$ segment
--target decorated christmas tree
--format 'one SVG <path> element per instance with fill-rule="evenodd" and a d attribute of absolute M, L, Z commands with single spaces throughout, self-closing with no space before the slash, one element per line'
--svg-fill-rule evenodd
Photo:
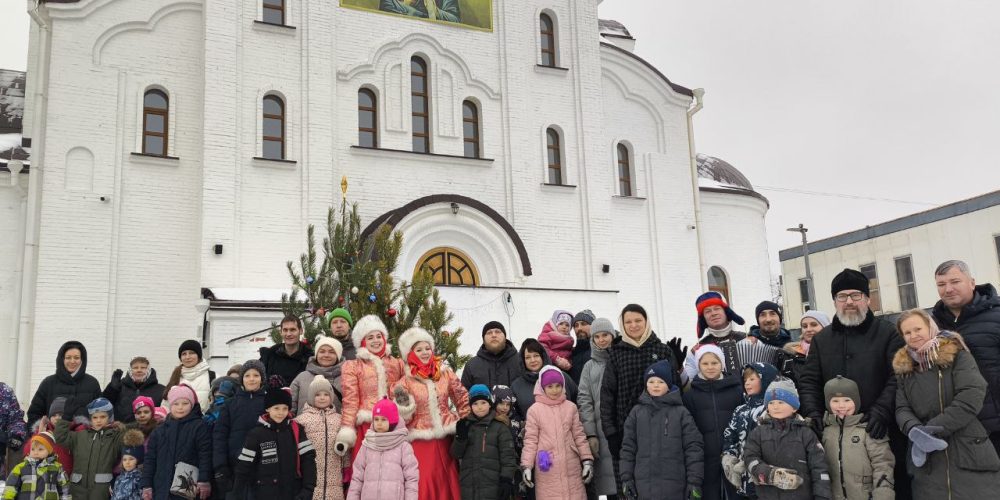
<path fill-rule="evenodd" d="M 460 369 L 470 357 L 458 355 L 462 328 L 452 331 L 446 329 L 453 318 L 435 286 L 430 270 L 425 269 L 415 274 L 411 282 L 397 281 L 394 276 L 403 240 L 402 233 L 383 224 L 368 238 L 363 237 L 357 203 L 348 205 L 346 197 L 347 178 L 341 184 L 344 195 L 339 212 L 333 207 L 329 209 L 326 224 L 327 235 L 322 242 L 322 258 L 318 256 L 314 226 L 310 225 L 307 232 L 307 250 L 296 263 L 289 261 L 287 266 L 292 282 L 291 293 L 282 295 L 282 312 L 302 318 L 306 341 L 311 344 L 317 335 L 330 335 L 329 326 L 324 319 L 327 313 L 338 307 L 347 308 L 355 320 L 369 314 L 379 315 L 387 327 L 394 356 L 399 356 L 396 340 L 401 333 L 413 326 L 421 326 L 435 338 L 437 354 L 453 369 Z M 273 324 L 271 334 L 275 342 L 281 341 L 278 326 Z"/>

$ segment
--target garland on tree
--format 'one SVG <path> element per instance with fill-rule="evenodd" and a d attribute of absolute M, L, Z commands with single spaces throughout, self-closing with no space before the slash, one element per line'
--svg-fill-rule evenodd
<path fill-rule="evenodd" d="M 347 309 L 355 321 L 366 315 L 373 314 L 380 317 L 388 329 L 393 355 L 399 356 L 397 341 L 400 334 L 412 326 L 421 326 L 434 337 L 438 356 L 456 371 L 463 366 L 471 356 L 458 355 L 462 328 L 450 332 L 445 328 L 453 319 L 434 284 L 431 272 L 426 268 L 415 274 L 412 282 L 397 281 L 394 276 L 403 239 L 402 233 L 383 224 L 370 238 L 362 238 L 357 202 L 348 207 L 346 199 L 346 178 L 341 183 L 345 195 L 341 204 L 339 218 L 334 207 L 329 208 L 326 225 L 327 235 L 322 241 L 323 259 L 318 261 L 314 225 L 309 225 L 307 233 L 307 252 L 301 255 L 297 265 L 290 260 L 287 264 L 292 283 L 291 293 L 282 295 L 281 309 L 284 314 L 302 318 L 306 342 L 312 344 L 317 335 L 330 335 L 329 324 L 325 319 L 327 313 L 338 307 Z M 273 322 L 270 336 L 276 343 L 280 342 L 280 328 Z"/>

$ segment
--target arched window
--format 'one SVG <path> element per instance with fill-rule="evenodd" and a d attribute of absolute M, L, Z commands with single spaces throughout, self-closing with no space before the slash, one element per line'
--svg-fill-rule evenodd
<path fill-rule="evenodd" d="M 619 192 L 620 196 L 633 196 L 632 171 L 631 159 L 628 147 L 624 143 L 619 143 L 617 147 L 618 165 L 617 172 L 618 176 Z"/>
<path fill-rule="evenodd" d="M 264 96 L 263 103 L 263 131 L 262 154 L 263 158 L 272 159 L 285 159 L 285 108 L 284 103 L 280 97 L 273 95 Z"/>
<path fill-rule="evenodd" d="M 475 103 L 469 100 L 463 101 L 463 126 L 464 156 L 471 158 L 481 158 L 480 133 L 479 111 Z"/>
<path fill-rule="evenodd" d="M 143 132 L 142 153 L 148 155 L 167 156 L 168 146 L 168 121 L 169 101 L 165 92 L 155 89 L 150 89 L 144 95 L 143 118 Z"/>
<path fill-rule="evenodd" d="M 429 98 L 427 64 L 422 58 L 415 56 L 411 58 L 411 93 L 412 115 L 412 146 L 414 152 L 429 153 L 430 147 Z"/>
<path fill-rule="evenodd" d="M 549 184 L 563 184 L 563 178 L 561 154 L 561 144 L 559 132 L 553 128 L 548 128 L 546 133 L 547 141 L 547 178 Z"/>
<path fill-rule="evenodd" d="M 478 270 L 472 260 L 464 253 L 453 248 L 445 247 L 438 247 L 427 252 L 419 259 L 419 263 L 414 271 L 415 274 L 426 268 L 431 272 L 436 285 L 478 286 L 479 282 Z"/>
<path fill-rule="evenodd" d="M 544 13 L 540 15 L 540 35 L 541 57 L 541 65 L 555 68 L 557 64 L 556 55 L 555 25 L 550 15 Z"/>
<path fill-rule="evenodd" d="M 374 92 L 369 89 L 364 88 L 359 90 L 358 95 L 358 116 L 359 146 L 366 148 L 378 148 L 377 108 L 377 99 Z"/>
<path fill-rule="evenodd" d="M 708 271 L 708 282 L 709 290 L 721 293 L 725 297 L 727 302 L 731 302 L 730 289 L 728 279 L 723 269 L 717 266 L 712 266 Z"/>
<path fill-rule="evenodd" d="M 285 0 L 262 0 L 262 5 L 263 9 L 262 14 L 262 21 L 269 24 L 284 25 L 285 23 Z"/>

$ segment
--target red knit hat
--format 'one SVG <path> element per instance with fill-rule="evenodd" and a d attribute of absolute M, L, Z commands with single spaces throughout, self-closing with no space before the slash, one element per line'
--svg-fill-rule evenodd
<path fill-rule="evenodd" d="M 711 306 L 717 306 L 722 307 L 725 311 L 726 315 L 729 320 L 741 325 L 745 325 L 745 320 L 731 309 L 726 301 L 725 297 L 721 293 L 714 291 L 710 291 L 699 296 L 696 300 L 696 307 L 698 315 L 698 332 L 699 338 L 706 328 L 708 327 L 703 314 L 705 309 Z"/>

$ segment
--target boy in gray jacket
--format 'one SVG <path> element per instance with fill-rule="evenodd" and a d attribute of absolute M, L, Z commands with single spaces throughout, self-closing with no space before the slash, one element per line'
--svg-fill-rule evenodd
<path fill-rule="evenodd" d="M 790 379 L 779 378 L 768 387 L 765 397 L 767 415 L 761 417 L 759 425 L 750 433 L 744 448 L 744 461 L 756 487 L 757 497 L 761 500 L 810 500 L 831 498 L 830 483 L 824 450 L 817 437 L 809 425 L 809 421 L 797 414 L 800 404 L 797 390 Z"/>
<path fill-rule="evenodd" d="M 895 459 L 890 447 L 888 438 L 874 439 L 867 433 L 862 414 L 855 411 L 861 407 L 860 390 L 853 380 L 838 375 L 825 384 L 824 391 L 828 410 L 824 419 L 823 443 L 831 476 L 831 487 L 834 500 L 894 500 L 893 474 Z"/>

